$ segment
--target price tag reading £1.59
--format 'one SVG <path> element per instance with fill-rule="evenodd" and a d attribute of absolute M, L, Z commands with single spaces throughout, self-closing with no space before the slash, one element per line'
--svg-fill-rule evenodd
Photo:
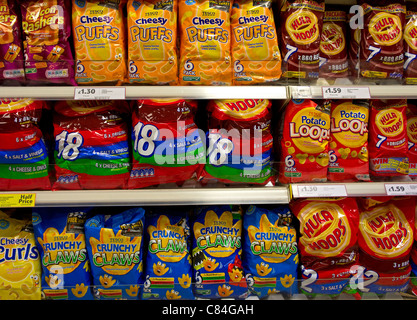
<path fill-rule="evenodd" d="M 318 184 L 316 185 L 298 185 L 297 188 L 299 198 L 318 197 L 347 197 L 346 185 L 330 184 L 324 185 Z"/>
<path fill-rule="evenodd" d="M 322 87 L 322 91 L 323 99 L 371 99 L 371 97 L 369 87 Z"/>
<path fill-rule="evenodd" d="M 417 184 L 408 184 L 404 183 L 406 184 L 385 184 L 385 188 L 387 196 L 406 196 L 417 195 Z"/>
<path fill-rule="evenodd" d="M 92 88 L 80 87 L 75 89 L 74 96 L 74 100 L 124 100 L 126 97 L 126 89 L 123 87 L 110 87 L 96 88 L 98 87 Z"/>

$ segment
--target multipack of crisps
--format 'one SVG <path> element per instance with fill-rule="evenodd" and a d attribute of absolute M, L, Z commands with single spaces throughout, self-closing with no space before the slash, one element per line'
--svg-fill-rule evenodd
<path fill-rule="evenodd" d="M 406 23 L 404 31 L 404 52 L 405 58 L 403 79 L 404 78 L 406 84 L 417 84 L 417 25 L 417 5 L 412 2 L 408 2 L 406 8 Z"/>
<path fill-rule="evenodd" d="M 349 72 L 349 76 L 355 79 L 359 77 L 360 61 L 359 63 L 360 56 L 361 28 L 355 28 L 349 27 L 349 38 L 348 44 L 349 42 L 348 54 Z M 355 15 L 350 13 L 348 15 L 349 26 L 351 22 L 355 22 Z"/>
<path fill-rule="evenodd" d="M 43 110 L 45 106 L 45 102 L 28 99 L 15 99 L 13 100 L 0 100 L 0 139 L 1 143 L 0 148 L 0 190 L 37 190 L 50 189 L 51 185 L 49 178 L 48 169 L 49 158 L 47 148 L 40 125 Z"/>
<path fill-rule="evenodd" d="M 144 285 L 142 293 L 142 299 L 174 300 L 183 299 L 189 300 L 194 298 L 193 289 L 191 285 L 192 273 L 191 250 L 191 237 L 187 209 L 180 207 L 173 208 L 159 207 L 151 210 L 146 216 L 146 229 L 145 233 L 148 245 L 144 275 Z"/>
<path fill-rule="evenodd" d="M 90 213 L 93 208 L 34 208 L 32 211 L 32 220 L 37 246 L 40 253 L 42 268 L 42 279 L 41 284 L 43 296 L 47 300 L 93 300 L 93 295 L 91 288 L 91 281 L 89 261 L 87 253 L 86 242 L 86 237 L 84 231 L 84 224 Z"/>
<path fill-rule="evenodd" d="M 240 85 L 261 83 L 279 80 L 281 75 L 281 57 L 279 49 L 273 13 L 271 6 L 273 1 L 239 0 L 234 0 L 231 15 L 231 30 L 232 34 L 231 39 L 233 71 L 233 85 Z"/>
<path fill-rule="evenodd" d="M 196 178 L 205 162 L 205 145 L 203 141 L 204 137 L 195 123 L 195 117 L 197 110 L 197 105 L 196 101 L 177 99 L 156 99 L 152 100 L 139 100 L 134 102 L 132 116 L 132 130 L 131 135 L 133 158 L 133 163 L 128 184 L 128 188 L 140 188 L 152 185 L 171 183 L 182 183 L 192 178 Z"/>
<path fill-rule="evenodd" d="M 320 49 L 320 67 L 319 72 L 320 78 L 332 79 L 333 78 L 346 78 L 348 75 L 348 46 L 346 26 L 347 26 L 347 16 L 345 11 L 326 11 L 324 16 L 323 27 L 321 34 Z"/>
<path fill-rule="evenodd" d="M 0 211 L 0 224 L 1 222 L 0 234 L 0 300 L 41 300 L 41 266 L 39 254 L 35 241 L 30 213 L 30 210 L 28 215 L 13 209 L 11 210 Z"/>
<path fill-rule="evenodd" d="M 321 35 L 323 23 L 325 7 L 324 0 L 310 1 L 312 0 L 286 0 L 281 9 L 281 36 L 282 38 L 280 42 L 281 52 L 283 59 L 282 70 L 284 78 L 309 79 L 317 79 L 319 76 L 319 64 Z"/>
<path fill-rule="evenodd" d="M 409 171 L 408 175 L 413 180 L 417 179 L 417 105 L 408 102 L 407 111 L 406 109 L 407 125 L 408 149 Z"/>
<path fill-rule="evenodd" d="M 231 85 L 233 69 L 230 48 L 231 43 L 230 20 L 232 0 L 194 0 L 192 1 L 179 1 L 179 16 L 180 48 L 179 85 Z"/>
<path fill-rule="evenodd" d="M 401 0 L 392 1 L 388 0 L 361 0 L 360 3 L 364 12 L 364 27 L 361 32 L 360 53 L 360 74 L 362 78 L 381 79 L 402 79 L 404 62 L 404 46 L 403 35 L 405 24 L 405 1 Z"/>
<path fill-rule="evenodd" d="M 366 278 L 359 290 L 366 292 L 374 292 L 378 294 L 397 291 L 405 291 L 408 287 L 411 268 L 409 261 L 414 240 L 415 208 L 416 205 L 414 197 L 400 198 L 394 198 L 386 202 L 370 207 L 362 206 L 360 210 L 359 236 L 358 241 L 360 251 L 359 258 L 359 263 L 361 267 L 357 276 Z"/>
<path fill-rule="evenodd" d="M 61 101 L 56 103 L 54 107 L 53 123 L 55 142 L 54 155 L 56 176 L 56 180 L 53 186 L 54 189 L 107 189 L 124 188 L 128 181 L 130 164 L 128 126 L 126 121 L 127 105 L 109 100 L 107 101 Z"/>
<path fill-rule="evenodd" d="M 140 2 L 132 0 L 129 0 L 127 5 L 128 23 L 128 79 L 130 83 L 149 84 L 163 85 L 165 84 L 176 85 L 178 81 L 177 31 L 177 18 L 178 0 L 160 1 L 162 0 L 149 0 Z"/>
<path fill-rule="evenodd" d="M 416 297 L 417 295 L 417 215 L 416 213 L 414 224 L 414 239 L 413 244 L 410 255 L 410 264 L 411 268 L 410 281 L 410 290 Z"/>
<path fill-rule="evenodd" d="M 207 107 L 209 116 L 208 123 L 208 144 L 207 161 L 204 168 L 203 181 L 213 179 L 227 183 L 264 184 L 273 183 L 272 163 L 273 137 L 271 133 L 271 101 L 264 99 L 251 99 L 237 100 L 211 100 Z"/>
<path fill-rule="evenodd" d="M 358 206 L 354 198 L 324 198 L 319 200 L 306 198 L 297 200 L 289 204 L 293 213 L 298 219 L 300 223 L 300 235 L 298 247 L 300 252 L 300 259 L 302 274 L 301 290 L 307 294 L 315 294 L 319 293 L 330 294 L 339 294 L 343 291 L 350 292 L 349 282 L 358 260 L 358 248 L 357 243 L 358 235 L 359 213 Z"/>
<path fill-rule="evenodd" d="M 406 118 L 407 100 L 390 100 L 386 101 L 378 100 L 371 100 L 369 128 L 369 150 L 370 174 L 374 176 L 390 176 L 407 175 L 409 171 L 408 148 L 408 143 Z"/>
<path fill-rule="evenodd" d="M 70 0 L 18 0 L 22 14 L 22 27 L 24 38 L 25 67 L 26 79 L 32 83 L 51 83 L 58 84 L 75 85 L 74 76 L 74 61 L 69 40 L 71 33 Z"/>
<path fill-rule="evenodd" d="M 85 0 L 72 0 L 72 15 L 73 35 L 76 60 L 76 70 L 75 79 L 78 84 L 96 84 L 100 83 L 109 84 L 120 84 L 126 81 L 127 77 L 126 54 L 125 26 L 123 10 L 126 0 L 117 1 Z"/>
<path fill-rule="evenodd" d="M 353 100 L 331 100 L 331 132 L 329 148 L 329 160 L 328 179 L 331 181 L 369 181 L 368 136 L 369 104 L 367 101 Z"/>
<path fill-rule="evenodd" d="M 17 11 L 17 2 L 10 0 L 0 0 L 0 83 L 10 83 L 14 81 L 24 82 L 25 78 L 23 51 L 21 33 L 21 21 L 20 12 Z"/>
<path fill-rule="evenodd" d="M 280 150 L 281 157 L 279 165 L 279 181 L 283 183 L 310 182 L 319 182 L 327 180 L 327 176 L 329 161 L 329 153 L 328 155 L 330 136 L 330 104 L 322 101 L 318 104 L 312 100 L 291 100 L 286 107 L 285 113 L 281 120 L 280 133 Z"/>

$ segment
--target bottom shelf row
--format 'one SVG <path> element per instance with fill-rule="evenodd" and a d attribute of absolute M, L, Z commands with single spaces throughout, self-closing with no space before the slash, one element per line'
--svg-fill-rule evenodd
<path fill-rule="evenodd" d="M 346 198 L 300 199 L 291 201 L 289 205 L 229 205 L 130 207 L 50 207 L 27 209 L 5 209 L 0 212 L 0 300 L 113 300 L 117 299 L 140 300 L 156 299 L 165 300 L 226 299 L 248 300 L 359 299 L 417 299 L 417 254 L 416 197 Z"/>

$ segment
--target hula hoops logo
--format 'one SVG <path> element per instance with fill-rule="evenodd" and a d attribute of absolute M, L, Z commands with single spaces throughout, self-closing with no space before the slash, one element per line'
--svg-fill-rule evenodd
<path fill-rule="evenodd" d="M 381 133 L 388 137 L 395 137 L 401 133 L 404 129 L 404 123 L 402 113 L 394 109 L 388 109 L 379 112 L 376 118 L 375 122 L 377 126 Z"/>
<path fill-rule="evenodd" d="M 320 48 L 321 52 L 328 55 L 336 55 L 342 52 L 345 48 L 345 43 L 346 43 L 342 28 L 336 24 L 330 23 L 325 23 L 322 30 Z"/>
<path fill-rule="evenodd" d="M 408 23 L 404 31 L 404 39 L 407 43 L 413 50 L 417 50 L 417 27 L 413 24 L 415 23 Z"/>
<path fill-rule="evenodd" d="M 403 35 L 401 19 L 397 16 L 388 13 L 382 12 L 376 14 L 371 20 L 369 26 L 369 32 L 374 40 L 376 42 L 381 45 L 388 46 L 393 45 L 397 43 L 402 39 Z"/>
<path fill-rule="evenodd" d="M 307 45 L 317 40 L 319 36 L 318 20 L 316 15 L 314 13 L 307 11 L 302 11 L 301 13 L 297 12 L 294 13 L 289 16 L 286 22 L 286 29 L 292 40 L 296 43 L 302 45 Z"/>
<path fill-rule="evenodd" d="M 417 117 L 415 117 L 407 119 L 407 129 L 408 137 L 409 141 L 415 144 L 417 143 Z"/>

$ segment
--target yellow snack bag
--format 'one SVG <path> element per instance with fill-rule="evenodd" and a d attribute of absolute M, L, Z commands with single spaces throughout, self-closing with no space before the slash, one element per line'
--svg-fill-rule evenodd
<path fill-rule="evenodd" d="M 231 36 L 233 66 L 234 70 L 233 77 L 233 84 L 236 85 L 260 83 L 279 80 L 281 76 L 281 59 L 276 32 L 273 13 L 271 7 L 271 1 L 241 0 L 234 0 L 231 16 L 231 22 L 232 38 Z"/>
<path fill-rule="evenodd" d="M 133 83 L 162 85 L 165 84 L 176 85 L 178 82 L 178 60 L 176 44 L 177 44 L 177 16 L 178 0 L 146 0 L 142 2 L 129 0 L 127 5 L 128 23 L 128 38 L 129 82 Z"/>
<path fill-rule="evenodd" d="M 105 83 L 120 84 L 126 80 L 127 76 L 126 56 L 125 47 L 125 30 L 122 10 L 126 0 L 117 1 L 83 0 L 72 0 L 72 12 L 74 44 L 76 56 L 76 73 L 75 77 L 78 84 L 90 84 Z M 101 65 L 104 67 L 99 70 L 93 68 L 92 65 Z"/>
<path fill-rule="evenodd" d="M 230 52 L 230 25 L 231 1 L 227 0 L 188 0 L 179 2 L 179 12 L 180 52 L 179 81 L 180 85 L 232 85 L 232 68 Z"/>

